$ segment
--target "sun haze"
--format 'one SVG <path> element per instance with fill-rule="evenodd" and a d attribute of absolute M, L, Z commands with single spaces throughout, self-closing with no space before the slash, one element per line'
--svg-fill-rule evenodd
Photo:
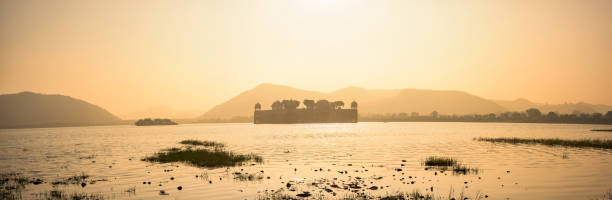
<path fill-rule="evenodd" d="M 491 99 L 515 99 L 521 97 L 540 103 L 586 102 L 612 105 L 612 11 L 612 0 L 475 1 L 402 1 L 301 0 L 223 1 L 37 1 L 5 0 L 0 2 L 0 94 L 28 91 L 69 95 L 99 105 L 120 116 L 154 107 L 169 106 L 178 110 L 203 112 L 241 92 L 266 82 L 325 92 L 329 92 L 349 86 L 377 89 L 413 88 L 443 90 L 458 90 Z"/>

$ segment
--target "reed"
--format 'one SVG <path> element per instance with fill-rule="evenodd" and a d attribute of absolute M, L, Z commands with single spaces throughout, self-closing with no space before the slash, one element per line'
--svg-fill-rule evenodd
<path fill-rule="evenodd" d="M 431 157 L 427 157 L 423 163 L 426 166 L 453 166 L 457 164 L 457 160 L 449 157 L 443 157 L 433 156 L 429 156 Z"/>
<path fill-rule="evenodd" d="M 88 194 L 90 193 L 78 193 L 76 192 L 72 193 L 68 193 L 61 190 L 54 189 L 54 190 L 49 191 L 38 194 L 39 199 L 54 200 L 103 200 L 104 198 L 105 197 L 100 194 L 94 193 Z"/>
<path fill-rule="evenodd" d="M 181 144 L 198 146 L 213 147 L 224 147 L 225 145 L 225 144 L 217 142 L 211 141 L 206 141 L 191 139 L 187 140 L 184 140 L 179 143 Z"/>
<path fill-rule="evenodd" d="M 161 151 L 152 156 L 146 157 L 141 160 L 146 161 L 164 163 L 177 162 L 181 162 L 193 165 L 199 167 L 212 167 L 235 166 L 245 162 L 253 161 L 259 163 L 263 162 L 263 157 L 253 154 L 239 154 L 218 148 L 212 149 L 174 148 L 173 148 L 168 151 Z"/>
<path fill-rule="evenodd" d="M 612 140 L 588 139 L 572 140 L 555 138 L 547 139 L 543 138 L 537 139 L 509 137 L 492 138 L 480 137 L 478 138 L 474 138 L 474 140 L 481 141 L 496 143 L 522 144 L 531 144 L 533 145 L 538 144 L 550 146 L 578 147 L 579 148 L 587 147 L 592 148 L 608 149 L 612 149 Z"/>

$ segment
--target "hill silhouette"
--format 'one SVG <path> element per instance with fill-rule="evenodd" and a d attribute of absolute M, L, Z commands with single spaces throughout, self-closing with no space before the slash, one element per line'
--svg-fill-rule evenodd
<path fill-rule="evenodd" d="M 459 91 L 441 91 L 431 90 L 403 89 L 398 94 L 388 98 L 384 98 L 374 102 L 368 103 L 362 103 L 360 109 L 360 113 L 366 114 L 403 113 L 417 112 L 421 115 L 428 115 L 434 111 L 446 114 L 455 114 L 459 115 L 481 113 L 492 113 L 505 111 L 508 110 L 492 101 L 463 92 Z"/>
<path fill-rule="evenodd" d="M 325 93 L 303 90 L 297 89 L 290 87 L 264 83 L 259 85 L 253 89 L 243 92 L 235 97 L 221 104 L 214 107 L 200 117 L 201 119 L 222 118 L 229 118 L 241 116 L 252 116 L 254 109 L 253 105 L 257 102 L 261 103 L 263 108 L 268 109 L 273 102 L 280 99 L 291 99 L 302 100 L 307 98 L 311 99 L 315 98 L 317 99 L 326 95 Z"/>
<path fill-rule="evenodd" d="M 545 113 L 552 112 L 561 113 L 605 113 L 612 110 L 612 106 L 600 104 L 578 103 L 554 104 L 541 104 L 532 102 L 526 99 L 518 99 L 511 101 L 486 99 L 460 91 L 425 90 L 419 89 L 392 89 L 386 90 L 376 89 L 372 90 L 356 87 L 347 87 L 328 93 L 298 89 L 287 86 L 264 83 L 244 92 L 223 103 L 218 105 L 199 117 L 199 119 L 229 119 L 235 117 L 241 117 L 252 116 L 254 103 L 258 102 L 262 104 L 262 109 L 269 109 L 273 101 L 280 99 L 292 99 L 299 100 L 310 99 L 317 100 L 321 99 L 338 100 L 349 102 L 354 100 L 359 102 L 359 115 L 405 113 L 410 114 L 417 111 L 420 115 L 429 115 L 433 110 L 441 114 L 454 115 L 499 113 L 511 111 L 522 112 L 530 108 L 536 108 Z"/>
<path fill-rule="evenodd" d="M 560 113 L 593 113 L 597 112 L 602 113 L 612 110 L 612 106 L 605 105 L 601 104 L 592 104 L 581 102 L 575 103 L 553 104 L 541 104 L 532 102 L 526 99 L 520 98 L 512 101 L 495 100 L 496 103 L 502 106 L 507 108 L 511 111 L 524 111 L 530 108 L 535 108 L 539 109 L 543 113 L 553 112 Z"/>
<path fill-rule="evenodd" d="M 70 126 L 117 124 L 122 120 L 100 107 L 78 99 L 67 96 L 59 95 L 49 95 L 30 92 L 20 92 L 22 93 L 0 95 L 0 128 L 35 127 Z"/>
<path fill-rule="evenodd" d="M 320 99 L 339 100 L 349 102 L 354 100 L 359 103 L 359 114 L 376 114 L 409 112 L 418 112 L 424 114 L 428 114 L 433 111 L 437 111 L 441 113 L 454 114 L 488 113 L 505 111 L 508 110 L 492 101 L 475 96 L 464 92 L 456 91 L 441 91 L 412 89 L 394 90 L 371 90 L 355 87 L 348 87 L 329 93 L 325 93 L 298 89 L 286 86 L 264 83 L 250 90 L 246 91 L 227 101 L 213 108 L 200 117 L 201 119 L 220 118 L 230 118 L 240 116 L 251 116 L 253 112 L 253 107 L 256 102 L 261 103 L 263 109 L 269 109 L 270 105 L 276 100 L 281 99 L 294 99 L 302 101 L 304 99 L 312 99 L 316 100 Z"/>

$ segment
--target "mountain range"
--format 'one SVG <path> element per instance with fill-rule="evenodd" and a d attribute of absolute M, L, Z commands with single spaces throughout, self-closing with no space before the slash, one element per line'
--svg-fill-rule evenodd
<path fill-rule="evenodd" d="M 612 110 L 612 106 L 583 103 L 554 105 L 533 103 L 525 99 L 518 99 L 513 101 L 491 100 L 483 98 L 460 91 L 429 90 L 413 89 L 371 90 L 355 87 L 348 87 L 328 93 L 298 89 L 286 86 L 264 83 L 242 93 L 221 104 L 214 107 L 200 117 L 200 119 L 229 118 L 240 116 L 251 116 L 256 102 L 261 103 L 263 109 L 268 109 L 275 100 L 290 99 L 300 100 L 309 99 L 317 100 L 323 99 L 344 101 L 347 106 L 353 101 L 359 102 L 358 110 L 361 115 L 417 112 L 421 114 L 428 114 L 434 111 L 443 114 L 477 114 L 495 113 L 511 111 L 524 111 L 529 108 L 537 108 L 544 112 L 552 111 L 562 113 L 582 112 L 587 113 L 599 112 L 603 113 Z"/>
<path fill-rule="evenodd" d="M 483 114 L 513 111 L 524 111 L 529 108 L 537 108 L 542 112 L 572 113 L 577 112 L 583 113 L 606 112 L 612 110 L 612 106 L 600 104 L 578 103 L 552 104 L 543 104 L 535 103 L 525 99 L 519 99 L 510 101 L 485 99 L 462 91 L 453 91 L 410 89 L 373 90 L 356 87 L 348 87 L 327 93 L 300 89 L 287 86 L 264 83 L 242 93 L 214 107 L 202 115 L 192 120 L 185 119 L 186 122 L 203 121 L 214 119 L 229 119 L 239 117 L 252 117 L 255 103 L 261 103 L 263 109 L 270 109 L 270 105 L 276 100 L 293 99 L 301 101 L 305 99 L 319 100 L 324 99 L 336 101 L 340 100 L 345 102 L 346 108 L 353 101 L 357 102 L 360 115 L 403 113 L 417 112 L 422 115 L 428 115 L 435 110 L 441 114 Z M 0 128 L 71 126 L 119 124 L 126 122 L 101 107 L 68 96 L 40 94 L 31 92 L 20 92 L 22 93 L 0 95 Z M 131 114 L 140 117 L 159 117 L 176 119 L 178 115 L 171 108 L 161 107 Z"/>
<path fill-rule="evenodd" d="M 60 95 L 51 95 L 39 94 L 31 92 L 20 92 L 22 93 L 12 94 L 0 95 L 0 128 L 38 127 L 69 126 L 100 125 L 115 124 L 120 123 L 121 119 L 100 107 L 81 100 L 66 96 Z"/>

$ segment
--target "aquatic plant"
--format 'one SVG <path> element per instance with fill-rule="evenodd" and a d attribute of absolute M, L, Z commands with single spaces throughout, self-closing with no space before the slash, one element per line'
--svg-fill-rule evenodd
<path fill-rule="evenodd" d="M 144 161 L 164 163 L 175 162 L 181 162 L 193 165 L 199 167 L 213 167 L 234 166 L 251 161 L 259 163 L 263 162 L 263 157 L 253 154 L 238 154 L 224 149 L 225 144 L 212 141 L 204 141 L 189 139 L 191 140 L 184 140 L 178 143 L 190 145 L 184 148 L 180 147 L 175 147 L 161 150 L 160 152 L 156 153 L 152 156 L 146 157 L 140 160 Z M 206 148 L 197 148 L 199 145 Z M 206 147 L 213 147 L 215 148 L 207 148 Z"/>
<path fill-rule="evenodd" d="M 179 143 L 181 144 L 198 146 L 215 147 L 222 147 L 226 146 L 222 143 L 211 141 L 204 141 L 192 139 L 188 139 L 190 140 L 184 140 Z"/>
<path fill-rule="evenodd" d="M 65 178 L 51 182 L 53 183 L 50 184 L 55 185 L 60 185 L 77 184 L 81 184 L 87 182 L 87 179 L 91 176 L 84 174 L 86 173 L 81 173 L 81 175 L 76 175 Z"/>
<path fill-rule="evenodd" d="M 612 149 L 612 140 L 588 139 L 572 140 L 555 138 L 549 139 L 542 138 L 538 139 L 522 138 L 518 138 L 514 137 L 510 138 L 505 137 L 495 138 L 478 137 L 473 140 L 482 141 L 497 143 L 522 144 L 540 144 L 550 146 L 578 147 L 579 148 L 584 147 L 595 148 L 608 149 Z"/>
<path fill-rule="evenodd" d="M 86 193 L 67 193 L 63 191 L 55 189 L 50 191 L 38 194 L 38 197 L 42 199 L 51 200 L 102 200 L 105 198 L 100 194 L 94 193 L 90 194 Z"/>
<path fill-rule="evenodd" d="M 453 171 L 453 173 L 459 174 L 463 174 L 463 175 L 472 173 L 477 174 L 479 171 L 479 169 L 477 168 L 468 167 L 468 166 L 461 164 L 457 164 L 453 166 L 451 170 Z"/>
<path fill-rule="evenodd" d="M 136 188 L 137 187 L 133 186 L 129 188 L 124 191 L 124 192 L 132 195 L 136 194 Z"/>
<path fill-rule="evenodd" d="M 260 163 L 264 161 L 262 157 L 254 154 L 238 154 L 220 149 L 193 149 L 189 148 L 183 149 L 176 148 L 169 151 L 161 151 L 152 156 L 146 157 L 141 160 L 145 161 L 162 163 L 177 162 L 184 162 L 199 167 L 212 167 L 235 166 L 242 163 L 252 161 Z"/>
<path fill-rule="evenodd" d="M 16 173 L 0 173 L 0 199 L 21 199 L 21 190 L 23 190 L 28 183 L 28 179 L 20 174 Z"/>
<path fill-rule="evenodd" d="M 425 159 L 422 164 L 429 167 L 433 167 L 437 169 L 448 170 L 452 171 L 454 173 L 458 174 L 462 174 L 464 175 L 470 173 L 478 173 L 480 169 L 466 166 L 467 165 L 462 164 L 456 159 L 449 157 L 430 156 Z"/>
<path fill-rule="evenodd" d="M 93 154 L 91 155 L 79 157 L 79 159 L 93 159 L 97 157 L 97 155 Z"/>
<path fill-rule="evenodd" d="M 256 181 L 261 180 L 264 178 L 263 175 L 259 174 L 260 173 L 253 174 L 237 172 L 235 172 L 233 173 L 235 181 L 236 180 L 243 181 Z"/>
<path fill-rule="evenodd" d="M 364 193 L 347 193 L 341 196 L 337 196 L 331 199 L 349 200 L 368 200 L 372 199 L 387 200 L 456 200 L 462 200 L 467 199 L 480 200 L 484 197 L 477 192 L 473 198 L 466 196 L 462 191 L 458 197 L 455 196 L 451 187 L 451 191 L 452 192 L 448 193 L 448 197 L 438 196 L 431 192 L 423 193 L 418 190 L 413 190 L 415 191 L 409 193 L 403 192 L 388 193 L 383 195 L 375 195 Z M 260 194 L 255 198 L 258 200 L 292 200 L 303 199 L 297 195 L 293 195 L 284 191 L 284 189 L 281 189 L 274 192 L 269 192 L 267 191 Z M 329 197 L 324 196 L 320 194 L 313 194 L 313 196 L 309 196 L 308 199 L 330 199 Z"/>
<path fill-rule="evenodd" d="M 457 160 L 449 157 L 443 157 L 433 156 L 429 156 L 431 157 L 427 157 L 423 163 L 426 166 L 453 166 L 457 164 Z"/>

